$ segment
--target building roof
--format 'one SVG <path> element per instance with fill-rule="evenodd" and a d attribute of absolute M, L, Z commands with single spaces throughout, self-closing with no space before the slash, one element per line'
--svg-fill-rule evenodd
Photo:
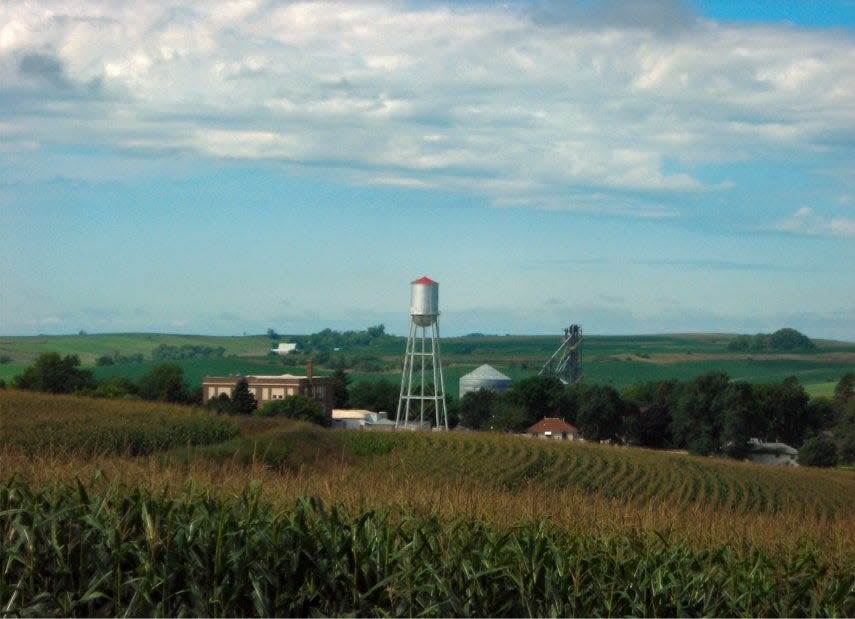
<path fill-rule="evenodd" d="M 425 276 L 421 278 L 413 281 L 411 284 L 430 285 L 435 285 L 438 283 Z"/>
<path fill-rule="evenodd" d="M 484 364 L 471 372 L 461 377 L 461 379 L 471 379 L 494 380 L 511 380 L 509 377 L 503 374 L 488 364 Z"/>
<path fill-rule="evenodd" d="M 378 415 L 375 412 L 363 409 L 332 409 L 332 419 L 365 419 L 369 417 Z"/>
<path fill-rule="evenodd" d="M 249 380 L 274 381 L 282 380 L 291 381 L 297 381 L 306 380 L 310 377 L 304 375 L 302 376 L 288 374 L 283 374 L 279 375 L 241 375 L 219 376 L 205 376 L 202 382 L 230 382 L 235 383 L 242 378 Z M 313 376 L 311 380 L 317 380 L 324 381 L 332 377 Z"/>
<path fill-rule="evenodd" d="M 530 434 L 537 433 L 544 433 L 549 432 L 554 434 L 557 433 L 578 433 L 578 429 L 558 418 L 552 417 L 545 417 L 529 428 L 526 432 Z"/>
<path fill-rule="evenodd" d="M 767 453 L 779 455 L 783 455 L 798 456 L 798 450 L 786 444 L 778 442 L 763 442 L 753 439 L 749 443 L 752 453 Z"/>

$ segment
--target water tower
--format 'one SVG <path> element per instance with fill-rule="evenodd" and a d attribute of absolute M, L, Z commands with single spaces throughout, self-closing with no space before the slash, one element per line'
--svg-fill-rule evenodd
<path fill-rule="evenodd" d="M 448 429 L 448 419 L 441 359 L 438 320 L 438 283 L 425 276 L 411 283 L 411 305 L 410 310 L 411 322 L 405 355 L 396 420 L 396 428 L 412 429 L 428 427 L 431 423 L 431 414 L 436 428 Z"/>

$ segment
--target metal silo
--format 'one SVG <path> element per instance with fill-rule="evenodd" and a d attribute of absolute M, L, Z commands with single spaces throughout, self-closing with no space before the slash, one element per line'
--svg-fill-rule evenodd
<path fill-rule="evenodd" d="M 461 377 L 459 381 L 459 395 L 461 398 L 467 393 L 484 389 L 499 393 L 506 391 L 512 386 L 512 380 L 508 377 L 489 365 L 484 364 L 471 372 Z"/>

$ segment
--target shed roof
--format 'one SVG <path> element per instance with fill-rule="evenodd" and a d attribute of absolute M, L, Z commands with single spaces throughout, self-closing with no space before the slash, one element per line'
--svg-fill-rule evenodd
<path fill-rule="evenodd" d="M 561 419 L 553 417 L 546 417 L 543 418 L 532 426 L 525 432 L 530 433 L 543 433 L 547 432 L 556 433 L 561 433 L 565 432 L 574 434 L 579 432 L 577 428 L 565 422 Z"/>
<path fill-rule="evenodd" d="M 787 455 L 794 456 L 798 455 L 798 450 L 787 444 L 778 442 L 773 442 L 749 441 L 749 446 L 752 452 L 757 454 L 764 453 Z"/>
<path fill-rule="evenodd" d="M 488 364 L 484 364 L 471 372 L 461 377 L 461 379 L 478 379 L 501 380 L 509 380 L 511 379 Z"/>

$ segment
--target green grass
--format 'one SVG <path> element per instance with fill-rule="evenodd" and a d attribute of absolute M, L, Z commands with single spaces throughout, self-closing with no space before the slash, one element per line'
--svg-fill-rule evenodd
<path fill-rule="evenodd" d="M 277 358 L 266 357 L 255 358 L 225 357 L 221 359 L 191 359 L 167 361 L 179 365 L 183 369 L 185 382 L 191 385 L 201 385 L 202 379 L 206 376 L 226 376 L 234 374 L 253 375 L 274 375 L 288 373 L 300 375 L 305 375 L 305 367 L 286 366 Z M 149 361 L 139 364 L 108 366 L 99 366 L 91 368 L 96 378 L 100 380 L 110 376 L 121 376 L 133 380 L 137 380 L 161 362 L 154 362 Z"/>
<path fill-rule="evenodd" d="M 0 354 L 9 355 L 14 363 L 30 364 L 42 352 L 57 352 L 61 354 L 77 354 L 84 365 L 93 365 L 98 357 L 117 351 L 125 355 L 140 353 L 147 358 L 156 347 L 163 344 L 172 346 L 193 345 L 200 345 L 226 348 L 225 355 L 265 355 L 271 347 L 271 340 L 266 336 L 208 336 L 132 333 L 125 334 L 107 334 L 19 337 L 8 336 L 0 337 Z"/>
<path fill-rule="evenodd" d="M 822 397 L 831 398 L 834 394 L 838 381 L 831 381 L 827 382 L 823 382 L 811 384 L 806 386 L 806 390 L 811 397 Z"/>

